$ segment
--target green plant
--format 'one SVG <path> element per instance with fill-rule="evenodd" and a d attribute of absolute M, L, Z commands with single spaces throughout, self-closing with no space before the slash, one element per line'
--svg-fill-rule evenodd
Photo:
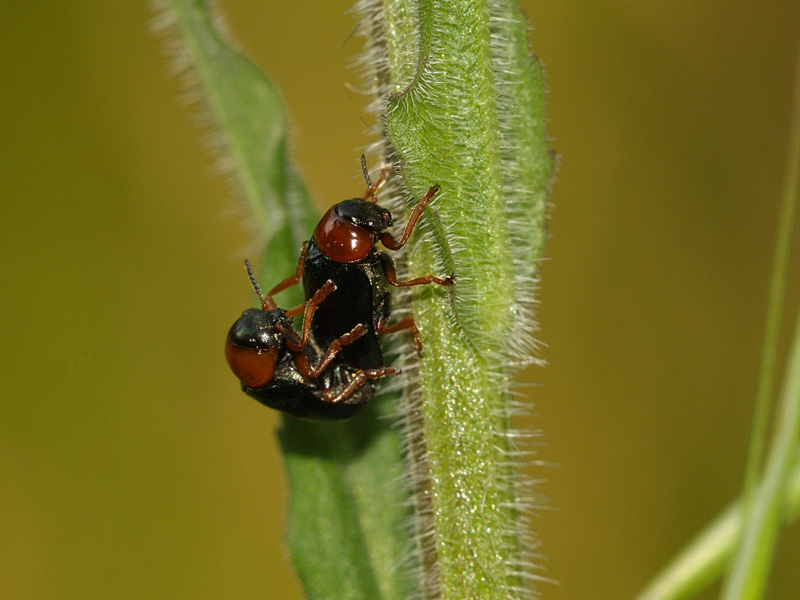
<path fill-rule="evenodd" d="M 514 371 L 533 360 L 533 311 L 538 259 L 543 248 L 546 198 L 554 163 L 544 131 L 544 83 L 538 63 L 530 56 L 524 19 L 515 1 L 451 1 L 440 3 L 361 2 L 360 7 L 379 104 L 374 105 L 389 134 L 374 146 L 378 155 L 395 163 L 397 175 L 388 182 L 388 195 L 411 201 L 435 182 L 442 186 L 434 211 L 427 210 L 408 252 L 408 268 L 414 272 L 456 273 L 457 283 L 452 291 L 423 290 L 408 298 L 427 347 L 418 370 L 408 362 L 405 398 L 378 401 L 349 423 L 324 426 L 285 417 L 280 435 L 292 491 L 289 545 L 309 598 L 409 598 L 415 590 L 429 596 L 499 598 L 529 596 L 531 571 L 523 520 L 525 494 L 515 472 L 519 435 L 511 429 L 512 400 L 509 384 Z M 179 31 L 179 48 L 198 80 L 267 248 L 272 274 L 290 272 L 294 254 L 311 230 L 312 219 L 308 198 L 286 158 L 286 118 L 275 89 L 256 68 L 224 39 L 207 2 L 167 2 L 162 16 Z M 378 417 L 402 405 L 400 430 Z M 409 492 L 415 517 L 411 538 L 407 528 Z M 418 569 L 396 567 L 402 560 Z"/>
<path fill-rule="evenodd" d="M 533 593 L 529 580 L 535 577 L 525 540 L 523 487 L 516 474 L 517 434 L 511 427 L 513 408 L 509 383 L 516 369 L 534 360 L 533 319 L 537 265 L 546 236 L 544 226 L 546 195 L 554 164 L 544 129 L 544 84 L 538 63 L 529 55 L 524 20 L 515 1 L 360 1 L 358 6 L 369 51 L 364 61 L 377 101 L 371 105 L 381 124 L 373 154 L 396 165 L 385 195 L 400 199 L 391 210 L 400 214 L 434 182 L 443 186 L 432 210 L 427 210 L 404 261 L 411 273 L 455 273 L 458 282 L 452 291 L 425 289 L 403 297 L 401 304 L 413 312 L 426 342 L 426 353 L 418 366 L 406 361 L 406 392 L 388 393 L 346 424 L 317 424 L 285 417 L 280 434 L 292 491 L 289 544 L 309 598 L 525 598 Z M 733 562 L 725 599 L 762 597 L 778 527 L 800 515 L 800 452 L 797 445 L 800 404 L 800 333 L 795 336 L 782 390 L 782 416 L 762 480 L 758 481 L 766 420 L 775 374 L 775 353 L 797 194 L 797 175 L 800 158 L 800 119 L 795 117 L 761 377 L 758 414 L 743 500 L 733 503 L 638 598 L 645 600 L 687 597 L 717 577 Z M 164 20 L 179 31 L 180 54 L 198 79 L 234 171 L 251 208 L 273 270 L 262 275 L 265 287 L 291 271 L 301 241 L 308 237 L 315 219 L 309 199 L 286 154 L 286 117 L 277 92 L 261 72 L 222 36 L 207 1 L 165 1 Z M 393 427 L 387 416 L 394 416 L 402 427 Z"/>

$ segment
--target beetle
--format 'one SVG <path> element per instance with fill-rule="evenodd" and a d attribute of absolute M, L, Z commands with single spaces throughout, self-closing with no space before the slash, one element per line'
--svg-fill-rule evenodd
<path fill-rule="evenodd" d="M 244 261 L 253 288 L 261 301 L 262 308 L 248 308 L 229 330 L 225 346 L 225 355 L 230 368 L 239 379 L 244 392 L 269 407 L 299 417 L 331 420 L 348 418 L 373 397 L 373 380 L 399 372 L 395 368 L 360 369 L 338 359 L 341 350 L 364 335 L 368 329 L 360 323 L 322 349 L 312 331 L 312 322 L 319 307 L 337 287 L 332 281 L 326 282 L 304 305 L 288 311 L 278 307 L 270 295 L 264 296 L 252 272 L 249 261 Z M 292 327 L 292 316 L 304 310 L 304 322 L 300 336 Z"/>
<path fill-rule="evenodd" d="M 394 223 L 391 212 L 377 203 L 377 190 L 386 179 L 388 168 L 383 170 L 375 186 L 371 182 L 363 154 L 361 158 L 362 169 L 368 189 L 361 197 L 342 201 L 330 208 L 318 223 L 311 238 L 303 244 L 295 273 L 275 286 L 269 293 L 274 295 L 298 283 L 302 277 L 306 299 L 311 298 L 330 280 L 338 287 L 319 309 L 314 326 L 314 334 L 321 345 L 330 344 L 358 324 L 364 324 L 368 331 L 341 350 L 340 359 L 362 369 L 376 369 L 385 366 L 379 340 L 379 335 L 407 329 L 413 335 L 418 355 L 422 353 L 423 345 L 413 318 L 407 317 L 392 325 L 388 324 L 392 306 L 389 286 L 405 287 L 432 283 L 443 286 L 453 285 L 454 277 L 441 278 L 430 274 L 403 281 L 398 281 L 394 261 L 387 253 L 374 247 L 379 242 L 388 250 L 397 251 L 405 245 L 425 208 L 439 190 L 439 185 L 431 186 L 426 194 L 415 206 L 400 238 L 396 238 L 386 230 Z"/>

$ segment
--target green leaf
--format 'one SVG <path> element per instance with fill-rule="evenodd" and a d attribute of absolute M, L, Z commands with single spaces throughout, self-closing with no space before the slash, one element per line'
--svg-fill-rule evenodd
<path fill-rule="evenodd" d="M 288 541 L 292 557 L 309 599 L 372 600 L 376 599 L 401 600 L 413 597 L 414 583 L 408 568 L 399 562 L 401 557 L 408 555 L 407 538 L 408 509 L 404 492 L 397 482 L 402 474 L 402 457 L 397 433 L 386 413 L 392 411 L 390 402 L 378 400 L 344 423 L 316 423 L 285 417 L 280 433 L 280 441 L 285 453 L 292 498 L 288 524 Z"/>
<path fill-rule="evenodd" d="M 293 192 L 286 187 L 292 184 L 286 153 L 287 118 L 280 98 L 274 86 L 254 64 L 241 53 L 232 47 L 211 4 L 201 0 L 164 0 L 158 4 L 162 8 L 159 26 L 177 31 L 173 47 L 175 66 L 180 70 L 186 70 L 190 82 L 196 82 L 214 123 L 224 155 L 223 165 L 233 171 L 257 224 L 260 237 L 265 242 L 287 228 L 287 199 Z M 313 211 L 306 197 L 293 207 L 294 217 L 307 222 Z M 294 226 L 302 227 L 305 223 L 295 222 Z"/>

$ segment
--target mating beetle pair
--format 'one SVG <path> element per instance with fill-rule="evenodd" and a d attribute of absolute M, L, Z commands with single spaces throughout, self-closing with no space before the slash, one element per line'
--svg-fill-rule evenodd
<path fill-rule="evenodd" d="M 388 173 L 383 171 L 374 187 L 371 183 L 363 155 L 362 166 L 368 189 L 363 196 L 337 203 L 323 216 L 309 241 L 304 243 L 295 273 L 275 286 L 265 298 L 261 293 L 248 265 L 251 281 L 262 302 L 262 309 L 248 309 L 229 331 L 226 355 L 245 392 L 267 405 L 297 416 L 320 419 L 346 419 L 372 397 L 374 380 L 397 372 L 384 364 L 379 335 L 408 329 L 414 337 L 418 353 L 422 353 L 422 342 L 412 318 L 405 318 L 390 326 L 391 302 L 389 286 L 401 287 L 432 283 L 445 286 L 453 284 L 453 277 L 440 278 L 431 274 L 398 282 L 393 259 L 374 247 L 379 241 L 389 250 L 398 250 L 406 243 L 424 209 L 440 188 L 433 186 L 414 209 L 399 241 L 385 230 L 394 223 L 390 212 L 377 204 L 376 192 Z M 288 312 L 275 306 L 272 296 L 298 283 L 302 277 L 307 303 Z M 301 336 L 293 331 L 289 317 L 304 310 L 305 314 Z"/>

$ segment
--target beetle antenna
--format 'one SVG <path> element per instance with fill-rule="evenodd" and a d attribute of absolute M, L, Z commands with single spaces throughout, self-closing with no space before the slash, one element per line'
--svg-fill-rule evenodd
<path fill-rule="evenodd" d="M 245 259 L 245 266 L 252 286 L 261 301 L 263 311 L 265 311 L 278 308 L 272 298 L 268 296 L 264 296 L 259 285 L 256 280 L 248 259 Z"/>
<path fill-rule="evenodd" d="M 373 203 L 377 203 L 377 198 L 375 193 L 375 189 L 372 184 L 368 171 L 365 156 L 363 153 L 361 156 L 361 161 L 362 169 L 366 183 L 372 196 Z"/>

